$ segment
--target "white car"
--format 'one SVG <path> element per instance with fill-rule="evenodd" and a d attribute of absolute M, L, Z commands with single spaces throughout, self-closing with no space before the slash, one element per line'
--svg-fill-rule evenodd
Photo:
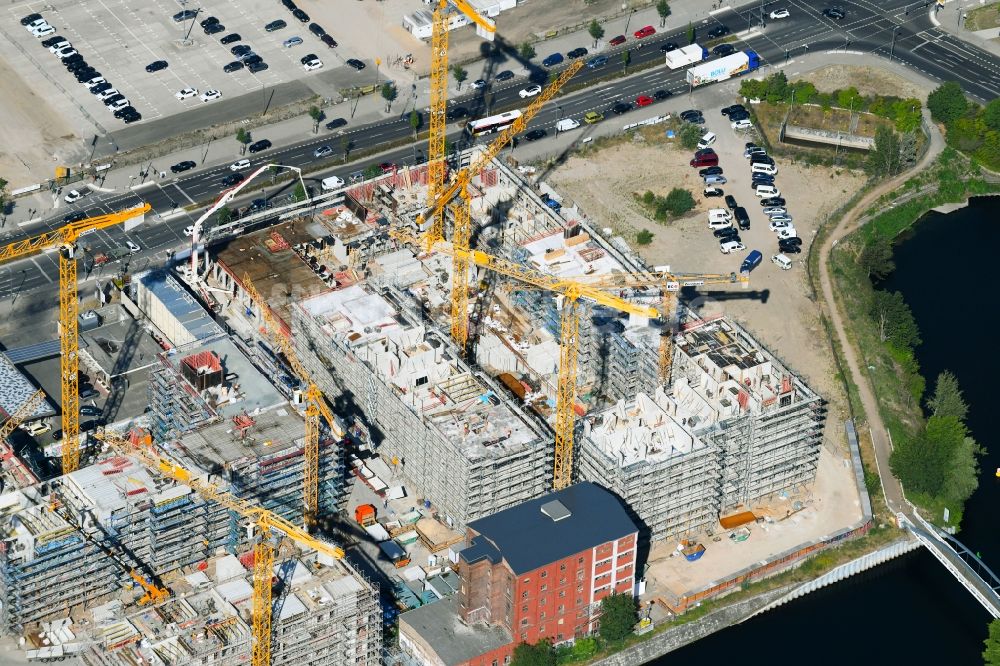
<path fill-rule="evenodd" d="M 776 233 L 778 239 L 781 240 L 789 238 L 797 237 L 797 233 L 794 227 L 790 226 L 778 230 Z"/>
<path fill-rule="evenodd" d="M 49 52 L 55 54 L 59 51 L 65 48 L 71 47 L 71 43 L 67 40 L 63 40 L 49 47 Z"/>
<path fill-rule="evenodd" d="M 776 9 L 778 10 L 771 11 L 769 15 L 770 19 L 782 19 L 790 17 L 790 13 L 788 9 Z"/>
<path fill-rule="evenodd" d="M 235 172 L 250 168 L 251 164 L 250 160 L 246 159 L 241 159 L 231 164 L 229 167 L 230 170 Z"/>
<path fill-rule="evenodd" d="M 319 58 L 311 60 L 303 64 L 304 71 L 313 71 L 319 69 L 323 67 L 323 63 Z"/>
<path fill-rule="evenodd" d="M 793 220 L 792 216 L 787 214 L 780 215 L 774 215 L 770 217 L 770 222 L 773 224 L 785 224 L 790 226 Z"/>
<path fill-rule="evenodd" d="M 110 105 L 109 108 L 112 112 L 114 112 L 124 108 L 131 105 L 127 98 L 118 101 Z"/>
<path fill-rule="evenodd" d="M 783 254 L 772 255 L 771 261 L 782 270 L 790 270 L 792 267 L 792 263 L 790 259 Z"/>
<path fill-rule="evenodd" d="M 88 192 L 82 192 L 78 190 L 74 189 L 67 193 L 64 197 L 64 201 L 70 204 L 74 203 L 84 197 Z"/>
<path fill-rule="evenodd" d="M 202 102 L 207 102 L 211 101 L 216 100 L 222 97 L 221 91 L 216 90 L 208 90 L 201 94 L 200 98 Z"/>
<path fill-rule="evenodd" d="M 46 24 L 37 28 L 32 31 L 32 35 L 38 38 L 46 37 L 55 33 L 55 28 L 48 24 Z"/>
<path fill-rule="evenodd" d="M 101 83 L 105 83 L 106 81 L 104 77 L 98 76 L 82 83 L 85 87 L 90 88 Z"/>
<path fill-rule="evenodd" d="M 791 225 L 790 221 L 772 219 L 769 224 L 769 229 L 772 231 L 777 231 L 783 229 L 789 228 Z"/>
<path fill-rule="evenodd" d="M 724 254 L 741 251 L 745 249 L 745 245 L 738 241 L 732 240 L 720 242 L 720 251 Z"/>
<path fill-rule="evenodd" d="M 337 176 L 331 176 L 323 179 L 321 182 L 321 189 L 325 191 L 336 189 L 345 185 L 345 180 Z"/>
<path fill-rule="evenodd" d="M 130 240 L 126 240 L 125 243 L 131 254 L 137 253 L 141 251 L 141 247 L 132 241 Z"/>
<path fill-rule="evenodd" d="M 96 97 L 102 101 L 114 96 L 115 95 L 120 94 L 118 90 L 112 87 L 102 92 L 97 94 Z"/>
<path fill-rule="evenodd" d="M 732 227 L 732 224 L 730 220 L 718 218 L 710 219 L 708 223 L 708 229 L 714 231 L 726 228 Z"/>
<path fill-rule="evenodd" d="M 76 50 L 71 47 L 66 47 L 56 52 L 55 55 L 61 59 L 65 59 L 78 53 Z"/>
<path fill-rule="evenodd" d="M 751 121 L 747 119 L 741 119 L 731 123 L 732 129 L 737 130 L 745 130 L 754 127 Z"/>
<path fill-rule="evenodd" d="M 189 237 L 193 236 L 194 232 L 194 227 L 195 226 L 191 225 L 185 228 L 183 234 L 184 232 L 184 235 Z"/>
<path fill-rule="evenodd" d="M 542 88 L 541 86 L 536 84 L 520 90 L 518 94 L 523 99 L 535 96 L 541 92 Z"/>
<path fill-rule="evenodd" d="M 46 19 L 42 18 L 39 18 L 25 25 L 26 30 L 32 32 L 37 29 L 43 26 L 49 25 Z"/>
<path fill-rule="evenodd" d="M 198 95 L 198 90 L 194 88 L 189 87 L 181 90 L 175 93 L 175 97 L 180 101 L 186 100 L 187 99 Z"/>

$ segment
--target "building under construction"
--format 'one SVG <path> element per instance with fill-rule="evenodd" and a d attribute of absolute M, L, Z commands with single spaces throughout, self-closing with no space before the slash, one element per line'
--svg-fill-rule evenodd
<path fill-rule="evenodd" d="M 578 472 L 581 479 L 597 481 L 615 491 L 647 526 L 654 541 L 689 534 L 717 523 L 720 516 L 735 512 L 754 501 L 811 484 L 816 475 L 825 418 L 825 402 L 734 322 L 721 318 L 711 321 L 694 321 L 681 328 L 674 347 L 673 382 L 668 392 L 658 387 L 651 396 L 644 393 L 584 419 L 582 437 L 578 438 Z"/>

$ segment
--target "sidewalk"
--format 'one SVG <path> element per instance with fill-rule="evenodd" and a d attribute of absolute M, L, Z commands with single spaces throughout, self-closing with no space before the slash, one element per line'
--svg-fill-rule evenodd
<path fill-rule="evenodd" d="M 158 183 L 167 184 L 175 177 L 168 169 L 171 165 L 188 160 L 196 162 L 200 168 L 224 165 L 242 157 L 239 144 L 232 138 L 215 140 L 203 145 L 170 153 L 144 164 L 136 164 L 106 170 L 96 183 L 78 183 L 64 187 L 60 193 L 40 192 L 16 199 L 5 226 L 8 231 L 13 227 L 33 224 L 59 211 L 70 212 L 70 208 L 62 199 L 66 191 L 83 185 L 100 194 L 123 193 Z M 395 120 L 416 108 L 423 111 L 429 104 L 429 80 L 423 77 L 417 82 L 415 91 L 411 79 L 395 81 L 400 92 L 389 113 L 385 113 L 385 102 L 378 93 L 367 95 L 358 100 L 345 100 L 324 109 L 325 117 L 317 134 L 312 133 L 313 121 L 307 115 L 256 128 L 253 132 L 255 138 L 268 139 L 277 147 L 325 136 L 331 136 L 331 146 L 337 151 L 339 133 L 331 133 L 322 126 L 331 119 L 341 117 L 349 120 L 349 125 L 340 131 L 349 132 L 362 126 Z M 663 29 L 655 7 L 635 11 L 630 15 L 602 23 L 606 34 L 594 50 L 593 40 L 586 31 L 564 35 L 534 43 L 537 54 L 533 62 L 540 62 L 548 53 L 563 52 L 585 45 L 593 54 L 609 50 L 608 41 L 618 34 L 626 34 L 634 45 L 633 32 L 646 25 L 653 25 L 658 31 L 683 29 L 689 22 L 697 27 L 706 23 L 714 16 L 723 20 L 734 15 L 727 10 L 733 5 L 724 2 L 721 9 L 711 10 L 714 3 L 701 0 L 673 0 L 670 5 L 672 11 Z M 449 95 L 456 97 L 470 92 L 469 83 L 477 78 L 486 65 L 484 60 L 466 66 L 470 79 L 459 91 L 453 78 L 449 76 Z M 526 68 L 500 65 L 499 69 L 511 68 L 519 77 L 528 73 Z M 735 33 L 745 28 L 728 22 Z M 383 72 L 390 77 L 394 72 Z"/>
<path fill-rule="evenodd" d="M 969 11 L 983 6 L 976 0 L 945 0 L 945 8 L 939 11 L 935 11 L 933 5 L 928 10 L 932 21 L 940 29 L 960 39 L 1000 57 L 1000 41 L 996 38 L 1000 37 L 1000 28 L 973 31 L 966 28 L 962 16 Z"/>

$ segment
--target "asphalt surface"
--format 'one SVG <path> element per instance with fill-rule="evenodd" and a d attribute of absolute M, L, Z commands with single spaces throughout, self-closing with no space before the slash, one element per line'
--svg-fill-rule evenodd
<path fill-rule="evenodd" d="M 939 80 L 959 80 L 966 92 L 984 102 L 1000 95 L 1000 63 L 995 57 L 934 27 L 923 2 L 907 3 L 901 0 L 838 2 L 848 15 L 838 22 L 821 16 L 826 3 L 815 0 L 793 0 L 755 5 L 752 10 L 724 11 L 698 26 L 696 40 L 704 45 L 708 29 L 723 24 L 735 31 L 752 30 L 734 44 L 740 49 L 754 49 L 762 58 L 765 69 L 807 51 L 846 51 L 893 59 Z M 637 48 L 634 41 L 610 51 L 607 65 L 597 69 L 583 68 L 572 81 L 584 89 L 559 98 L 537 114 L 530 127 L 552 129 L 559 118 L 581 119 L 589 110 L 604 112 L 607 122 L 633 122 L 668 112 L 676 112 L 697 104 L 681 95 L 688 92 L 684 70 L 672 71 L 661 65 L 627 78 L 601 81 L 622 69 L 621 51 L 629 50 L 632 66 L 664 61 L 660 46 L 669 41 L 681 44 L 686 41 L 686 29 L 658 33 Z M 128 234 L 117 228 L 97 231 L 83 240 L 93 253 L 122 245 L 127 237 L 143 249 L 129 260 L 132 270 L 167 260 L 168 251 L 185 245 L 183 230 L 195 220 L 182 207 L 215 199 L 224 188 L 220 180 L 230 172 L 227 164 L 163 178 L 131 194 L 93 195 L 47 220 L 8 231 L 0 240 L 9 243 L 61 225 L 63 216 L 77 208 L 92 215 L 123 208 L 143 200 L 151 203 L 153 220 Z M 343 178 L 370 165 L 388 161 L 401 165 L 423 162 L 423 144 L 409 145 L 340 166 L 345 137 L 350 151 L 369 150 L 411 138 L 410 119 L 403 117 L 343 132 L 326 132 L 311 140 L 247 156 L 255 167 L 266 161 L 319 170 L 305 179 L 317 192 L 320 179 L 333 174 Z M 46 253 L 0 267 L 0 298 L 16 292 L 21 295 L 54 284 L 58 274 L 54 254 Z M 473 118 L 526 104 L 517 93 L 529 83 L 522 78 L 453 99 L 451 106 L 465 107 Z M 618 119 L 610 110 L 615 103 L 659 90 L 669 91 L 672 96 L 647 108 L 635 109 Z M 292 186 L 268 187 L 249 187 L 245 198 L 284 196 Z M 505 59 L 494 62 L 494 72 L 509 68 L 509 59 L 517 57 L 516 50 L 499 44 Z M 766 14 L 779 7 L 789 8 L 791 18 L 771 21 Z M 316 158 L 312 151 L 325 144 L 334 149 L 334 157 Z M 451 140 L 461 142 L 460 123 L 449 124 Z M 544 83 L 550 71 L 538 68 L 533 76 Z M 112 264 L 96 271 L 113 271 L 120 267 Z M 260 130 L 254 139 L 266 138 L 266 130 Z M 759 26 L 762 9 L 766 26 Z M 940 20 L 952 17 L 942 10 Z"/>

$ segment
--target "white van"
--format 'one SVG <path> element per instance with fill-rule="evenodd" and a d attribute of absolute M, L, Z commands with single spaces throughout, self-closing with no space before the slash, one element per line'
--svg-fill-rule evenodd
<path fill-rule="evenodd" d="M 323 179 L 321 182 L 321 190 L 326 191 L 332 190 L 345 186 L 345 180 L 336 176 L 332 176 Z"/>
<path fill-rule="evenodd" d="M 792 266 L 792 262 L 788 257 L 783 254 L 777 254 L 772 256 L 771 261 L 782 270 L 790 270 Z"/>
<path fill-rule="evenodd" d="M 780 196 L 780 192 L 777 187 L 770 185 L 758 185 L 755 190 L 755 195 L 760 198 L 771 198 Z"/>
<path fill-rule="evenodd" d="M 709 218 L 708 228 L 713 231 L 721 229 L 728 228 L 732 226 L 732 222 L 730 220 L 722 218 Z"/>
<path fill-rule="evenodd" d="M 697 146 L 698 149 L 705 149 L 714 144 L 717 138 L 715 134 L 711 132 L 707 132 L 706 134 L 702 136 Z"/>
<path fill-rule="evenodd" d="M 776 175 L 778 171 L 775 165 L 763 163 L 751 163 L 751 174 L 757 174 Z"/>
<path fill-rule="evenodd" d="M 712 220 L 713 219 L 732 220 L 732 214 L 728 210 L 721 208 L 713 208 L 708 210 L 709 219 Z"/>
<path fill-rule="evenodd" d="M 556 127 L 557 132 L 563 132 L 572 130 L 580 127 L 580 122 L 575 120 L 571 118 L 566 118 L 558 121 Z"/>
<path fill-rule="evenodd" d="M 27 433 L 34 437 L 36 437 L 42 434 L 49 432 L 51 428 L 47 421 L 41 420 L 43 421 L 35 421 L 21 426 Z"/>

